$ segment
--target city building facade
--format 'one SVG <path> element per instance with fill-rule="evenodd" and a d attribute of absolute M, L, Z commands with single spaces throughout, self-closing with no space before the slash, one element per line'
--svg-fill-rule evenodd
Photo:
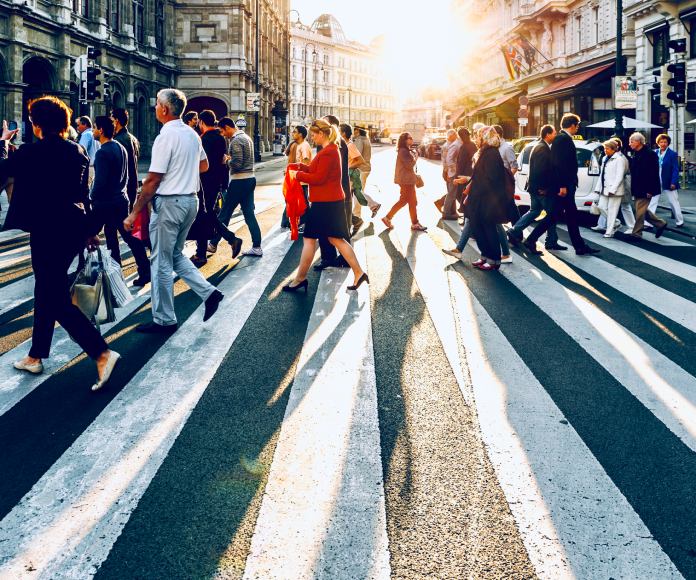
<path fill-rule="evenodd" d="M 255 91 L 255 23 L 259 20 L 259 75 L 261 100 L 260 127 L 264 149 L 268 149 L 274 133 L 271 111 L 276 100 L 285 99 L 288 37 L 287 20 L 289 0 L 240 0 L 223 4 L 205 0 L 0 0 L 0 115 L 9 121 L 17 121 L 22 127 L 22 138 L 31 139 L 26 106 L 29 99 L 45 94 L 54 94 L 69 103 L 75 114 L 104 114 L 110 106 L 126 107 L 131 115 L 131 130 L 141 141 L 146 155 L 159 129 L 153 110 L 157 90 L 175 85 L 186 92 L 192 109 L 212 108 L 219 114 L 239 115 L 245 113 L 246 93 Z M 88 107 L 80 104 L 78 80 L 73 68 L 77 58 L 86 52 L 89 45 L 102 51 L 98 62 L 103 74 L 102 81 L 110 87 L 111 102 L 96 101 Z M 253 129 L 253 115 L 249 115 L 249 129 Z"/>
<path fill-rule="evenodd" d="M 378 39 L 368 46 L 347 39 L 339 22 L 332 15 L 324 14 L 316 19 L 310 27 L 297 22 L 291 26 L 290 69 L 290 125 L 307 124 L 313 119 L 329 114 L 334 114 L 342 121 L 367 128 L 372 136 L 393 125 L 397 107 L 395 97 L 380 60 L 381 45 Z"/>
<path fill-rule="evenodd" d="M 584 122 L 583 135 L 590 137 L 608 137 L 612 130 L 588 129 L 588 125 L 613 118 L 612 78 L 615 74 L 617 15 L 615 2 L 556 0 L 482 0 L 478 7 L 489 18 L 485 26 L 492 31 L 471 67 L 480 72 L 465 88 L 457 89 L 477 98 L 478 104 L 466 108 L 456 123 L 500 123 L 510 135 L 535 135 L 544 123 L 558 124 L 563 113 L 572 111 L 580 115 Z M 626 74 L 636 80 L 638 91 L 637 109 L 624 111 L 627 116 L 660 126 L 645 133 L 653 139 L 661 130 L 669 133 L 680 156 L 695 161 L 694 125 L 687 122 L 696 118 L 696 26 L 696 2 L 661 2 L 654 0 L 625 0 L 621 17 L 623 34 L 622 43 Z M 660 102 L 660 89 L 653 85 L 660 80 L 660 66 L 679 58 L 668 49 L 668 40 L 686 38 L 687 101 L 685 105 L 664 107 Z M 519 71 L 509 72 L 503 54 L 512 45 L 521 57 Z M 527 111 L 521 111 L 519 101 L 522 95 L 528 99 Z M 521 126 L 518 121 L 521 112 L 527 116 L 527 126 Z M 530 67 L 526 57 L 534 63 Z"/>

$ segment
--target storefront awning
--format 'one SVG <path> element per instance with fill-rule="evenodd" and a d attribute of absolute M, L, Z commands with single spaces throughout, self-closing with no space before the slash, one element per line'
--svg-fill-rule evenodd
<path fill-rule="evenodd" d="M 496 108 L 501 106 L 510 100 L 522 94 L 519 91 L 514 93 L 509 94 L 499 97 L 486 105 L 480 110 L 493 110 Z"/>
<path fill-rule="evenodd" d="M 494 101 L 489 99 L 474 109 L 470 111 L 466 114 L 467 117 L 471 117 L 477 114 L 486 108 L 489 103 L 493 102 Z"/>
<path fill-rule="evenodd" d="M 530 99 L 536 100 L 543 96 L 564 91 L 575 88 L 584 83 L 590 80 L 601 73 L 615 66 L 614 64 L 609 64 L 587 70 L 554 82 L 548 85 L 537 92 L 529 95 Z"/>

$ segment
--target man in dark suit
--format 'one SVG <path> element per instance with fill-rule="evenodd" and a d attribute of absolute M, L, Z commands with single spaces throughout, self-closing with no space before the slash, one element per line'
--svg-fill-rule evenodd
<path fill-rule="evenodd" d="M 559 244 L 556 231 L 556 227 L 552 209 L 549 204 L 555 196 L 555 183 L 552 164 L 551 144 L 556 136 L 556 131 L 552 125 L 544 125 L 540 132 L 540 140 L 533 149 L 529 161 L 529 177 L 527 190 L 530 194 L 530 210 L 515 223 L 513 227 L 506 232 L 511 245 L 518 245 L 522 240 L 524 230 L 540 216 L 543 210 L 546 210 L 546 216 L 535 228 L 534 235 L 531 235 L 525 243 L 531 252 L 537 254 L 536 241 L 544 231 L 548 231 L 546 248 L 550 250 L 566 250 L 567 248 Z"/>
<path fill-rule="evenodd" d="M 641 238 L 646 218 L 656 229 L 655 237 L 659 239 L 667 226 L 667 222 L 658 217 L 648 208 L 652 198 L 660 195 L 662 188 L 658 155 L 646 145 L 644 135 L 637 132 L 630 135 L 629 144 L 634 153 L 631 163 L 631 193 L 635 199 L 636 213 L 636 221 L 631 235 L 636 238 Z"/>
<path fill-rule="evenodd" d="M 577 255 L 585 255 L 599 252 L 600 250 L 588 247 L 580 234 L 578 222 L 578 213 L 575 201 L 575 194 L 578 184 L 576 147 L 573 142 L 573 137 L 578 131 L 580 127 L 580 118 L 572 113 L 565 113 L 561 120 L 561 128 L 554 140 L 552 146 L 552 165 L 558 189 L 557 198 L 555 202 L 555 212 L 557 220 L 564 213 L 571 241 Z"/>

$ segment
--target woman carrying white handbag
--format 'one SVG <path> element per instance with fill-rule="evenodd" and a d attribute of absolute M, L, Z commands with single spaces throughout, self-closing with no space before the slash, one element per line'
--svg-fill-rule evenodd
<path fill-rule="evenodd" d="M 606 219 L 607 227 L 604 237 L 609 238 L 614 236 L 616 222 L 624 194 L 624 179 L 628 171 L 622 155 L 618 154 L 619 146 L 615 140 L 611 139 L 603 143 L 605 153 L 599 177 L 595 186 L 595 193 L 599 194 L 598 207 L 602 217 Z"/>

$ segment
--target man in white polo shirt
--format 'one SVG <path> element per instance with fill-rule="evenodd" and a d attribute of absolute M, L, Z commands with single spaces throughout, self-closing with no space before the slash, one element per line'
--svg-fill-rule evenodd
<path fill-rule="evenodd" d="M 182 254 L 188 232 L 197 214 L 200 173 L 208 171 L 208 161 L 198 135 L 180 119 L 187 102 L 184 93 L 176 89 L 164 89 L 158 92 L 155 111 L 157 119 L 163 126 L 153 145 L 149 172 L 131 213 L 124 221 L 125 228 L 130 231 L 139 212 L 152 200 L 153 206 L 149 229 L 151 244 L 151 296 L 153 321 L 136 326 L 136 332 L 171 334 L 178 327 L 174 308 L 173 271 L 186 282 L 205 302 L 204 322 L 208 320 L 216 311 L 224 295 L 205 279 L 189 258 Z"/>

